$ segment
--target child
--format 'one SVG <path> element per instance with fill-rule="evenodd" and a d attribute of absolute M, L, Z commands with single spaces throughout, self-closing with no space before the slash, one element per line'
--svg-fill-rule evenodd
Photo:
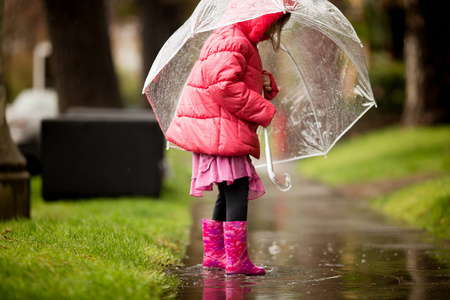
<path fill-rule="evenodd" d="M 204 251 L 203 266 L 224 269 L 226 274 L 265 275 L 265 269 L 254 265 L 248 257 L 247 246 L 247 220 L 248 200 L 255 199 L 264 194 L 264 187 L 251 162 L 249 155 L 260 158 L 260 146 L 256 131 L 259 126 L 268 127 L 275 113 L 275 107 L 268 101 L 275 97 L 278 90 L 271 74 L 262 70 L 262 65 L 256 44 L 265 39 L 271 39 L 275 51 L 280 47 L 279 37 L 282 27 L 289 18 L 290 14 L 281 12 L 263 16 L 214 30 L 202 48 L 199 59 L 191 71 L 186 88 L 183 92 L 175 117 L 166 133 L 166 139 L 193 153 L 191 196 L 202 196 L 203 191 L 211 191 L 213 183 L 218 185 L 219 192 L 211 219 L 202 220 Z M 264 98 L 260 95 L 264 89 Z"/>

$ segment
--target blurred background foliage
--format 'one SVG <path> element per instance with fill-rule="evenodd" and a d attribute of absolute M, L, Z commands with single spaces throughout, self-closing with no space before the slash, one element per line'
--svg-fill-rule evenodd
<path fill-rule="evenodd" d="M 373 89 L 378 105 L 378 109 L 370 111 L 367 118 L 363 118 L 357 129 L 376 128 L 400 122 L 405 111 L 405 99 L 408 99 L 406 74 L 411 74 L 423 70 L 425 79 L 418 83 L 411 79 L 411 86 L 418 86 L 410 94 L 418 93 L 425 86 L 430 86 L 430 91 L 426 105 L 415 105 L 421 116 L 415 116 L 416 121 L 406 123 L 426 125 L 448 121 L 448 104 L 443 104 L 447 91 L 443 91 L 442 82 L 448 81 L 448 72 L 438 68 L 441 61 L 443 68 L 448 67 L 448 55 L 445 54 L 449 44 L 446 32 L 448 25 L 448 5 L 441 1 L 434 5 L 422 0 L 331 0 L 349 19 L 363 43 Z M 199 0 L 103 0 L 107 15 L 115 68 L 120 88 L 120 95 L 124 106 L 150 108 L 145 97 L 141 95 L 142 84 L 154 58 L 166 39 L 190 16 Z M 5 77 L 9 94 L 8 101 L 12 101 L 19 92 L 32 85 L 32 49 L 38 42 L 50 39 L 45 18 L 46 12 L 43 5 L 47 0 L 5 0 L 5 18 L 3 50 L 5 54 Z M 408 33 L 423 35 L 416 38 L 423 49 L 423 58 L 418 58 L 419 63 L 415 65 L 409 71 L 405 66 L 405 47 Z M 444 42 L 436 43 L 436 37 L 431 33 L 442 27 L 441 36 Z M 48 77 L 49 86 L 53 84 L 51 67 Z M 436 87 L 431 87 L 436 82 L 436 78 L 443 78 L 441 83 L 436 83 Z M 442 116 L 442 111 L 446 111 L 446 116 Z M 441 53 L 433 54 L 438 49 Z"/>
<path fill-rule="evenodd" d="M 353 24 L 365 46 L 373 87 L 380 110 L 397 113 L 401 111 L 404 95 L 404 69 L 402 59 L 402 51 L 395 42 L 395 38 L 398 34 L 392 32 L 393 28 L 400 31 L 402 26 L 393 25 L 394 16 L 402 15 L 402 10 L 399 6 L 392 9 L 390 5 L 383 4 L 397 1 L 353 0 L 331 1 L 343 11 Z M 143 2 L 152 2 L 155 6 L 166 7 L 168 14 L 173 14 L 175 6 L 179 12 L 179 20 L 172 27 L 177 28 L 188 18 L 197 4 L 198 0 L 165 0 L 151 1 L 129 0 L 105 0 L 105 5 L 108 10 L 109 30 L 112 42 L 116 72 L 120 83 L 122 100 L 125 106 L 140 106 L 140 91 L 144 75 L 149 69 L 143 67 L 142 43 L 141 34 L 143 13 L 140 8 Z M 9 94 L 8 101 L 12 101 L 20 91 L 32 85 L 32 55 L 34 46 L 41 41 L 50 39 L 45 18 L 45 11 L 41 1 L 13 0 L 6 0 L 5 26 L 4 31 L 5 75 Z M 128 57 L 123 52 L 125 47 L 135 56 L 131 61 L 121 62 Z M 157 52 L 161 45 L 154 45 Z M 153 28 L 163 34 L 160 28 Z M 163 23 L 155 27 L 164 27 Z M 161 38 L 165 40 L 168 34 Z M 53 77 L 50 71 L 49 77 Z"/>

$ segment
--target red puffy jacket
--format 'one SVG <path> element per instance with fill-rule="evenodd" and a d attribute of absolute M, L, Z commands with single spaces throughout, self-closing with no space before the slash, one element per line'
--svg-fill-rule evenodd
<path fill-rule="evenodd" d="M 264 35 L 266 31 L 275 21 L 281 17 L 282 13 L 275 13 L 214 30 L 202 48 L 199 59 L 191 71 L 187 84 L 182 94 L 176 114 L 166 133 L 166 139 L 188 151 L 212 155 L 229 156 L 240 156 L 249 154 L 259 159 L 260 154 L 260 146 L 256 130 L 259 125 L 267 127 L 270 123 L 275 113 L 275 107 L 261 95 L 263 87 L 263 73 L 261 60 L 256 46 L 258 42 L 266 38 Z M 271 75 L 273 93 L 265 93 L 265 97 L 270 100 L 276 95 L 278 91 Z"/>

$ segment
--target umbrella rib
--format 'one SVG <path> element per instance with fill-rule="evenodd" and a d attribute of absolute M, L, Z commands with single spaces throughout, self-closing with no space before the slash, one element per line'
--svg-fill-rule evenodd
<path fill-rule="evenodd" d="M 281 44 L 284 49 L 286 53 L 294 64 L 295 68 L 299 75 L 305 87 L 307 93 L 307 97 L 311 105 L 315 120 L 315 122 L 319 135 L 322 148 L 322 152 L 324 151 L 325 147 L 324 141 L 321 133 L 318 124 L 319 123 L 316 111 L 312 102 L 312 99 L 311 94 L 308 87 L 306 83 L 306 81 L 301 70 L 288 50 L 285 44 L 281 40 Z"/>

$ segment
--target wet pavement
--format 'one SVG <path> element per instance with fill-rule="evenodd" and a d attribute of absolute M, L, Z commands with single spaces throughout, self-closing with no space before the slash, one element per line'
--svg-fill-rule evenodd
<path fill-rule="evenodd" d="M 267 272 L 266 276 L 225 276 L 223 271 L 202 269 L 202 252 L 201 219 L 211 217 L 216 192 L 205 193 L 205 197 L 196 199 L 193 206 L 194 224 L 184 266 L 171 269 L 182 281 L 183 285 L 179 295 L 179 299 L 450 299 L 450 243 L 433 237 L 425 233 L 385 219 L 366 208 L 363 201 L 350 200 L 321 185 L 293 176 L 293 188 L 287 193 L 280 192 L 269 182 L 265 182 L 266 195 L 249 203 L 249 256 L 255 264 L 264 266 Z M 258 170 L 263 179 L 267 177 L 264 171 Z"/>

